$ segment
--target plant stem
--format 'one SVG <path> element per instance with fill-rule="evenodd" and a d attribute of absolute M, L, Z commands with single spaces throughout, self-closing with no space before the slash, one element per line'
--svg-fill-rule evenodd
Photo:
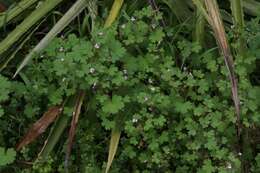
<path fill-rule="evenodd" d="M 115 0 L 110 11 L 109 15 L 106 20 L 104 26 L 105 28 L 111 26 L 112 24 L 115 20 L 118 15 L 121 8 L 124 0 Z"/>
<path fill-rule="evenodd" d="M 70 118 L 70 117 L 66 115 L 62 115 L 58 120 L 56 125 L 55 123 L 54 129 L 52 130 L 50 135 L 47 140 L 45 145 L 40 153 L 38 158 L 43 160 L 43 161 L 47 159 L 47 157 L 51 151 L 52 151 L 59 139 L 61 135 L 67 126 L 68 122 Z"/>

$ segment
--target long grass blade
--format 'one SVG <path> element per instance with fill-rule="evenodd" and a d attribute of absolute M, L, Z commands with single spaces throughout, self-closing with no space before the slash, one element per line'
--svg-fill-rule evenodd
<path fill-rule="evenodd" d="M 76 17 L 86 8 L 88 3 L 87 2 L 86 0 L 78 0 L 65 14 L 57 23 L 48 33 L 37 45 L 34 49 L 30 51 L 30 52 L 25 58 L 19 66 L 17 70 L 14 75 L 14 78 L 23 68 L 23 67 L 27 65 L 29 61 L 33 58 L 33 56 L 43 50 L 53 39 L 59 33 Z"/>
<path fill-rule="evenodd" d="M 163 1 L 171 10 L 180 22 L 183 22 L 192 15 L 192 13 L 189 9 L 188 3 L 187 5 L 186 2 L 182 0 L 163 0 Z"/>
<path fill-rule="evenodd" d="M 53 149 L 57 143 L 60 137 L 67 126 L 67 125 L 69 121 L 70 117 L 66 115 L 61 115 L 63 116 L 60 116 L 53 128 L 44 144 L 44 145 L 41 150 L 39 154 L 38 155 L 38 159 L 43 160 L 45 160 L 49 154 Z"/>
<path fill-rule="evenodd" d="M 64 0 L 46 0 L 35 10 L 20 24 L 2 41 L 0 43 L 0 54 L 2 54 L 7 50 L 22 36 L 34 25 L 50 11 L 60 3 Z"/>
<path fill-rule="evenodd" d="M 104 26 L 105 28 L 111 26 L 112 24 L 115 20 L 118 15 L 121 8 L 123 4 L 124 0 L 114 0 L 114 2 L 110 11 L 109 15 L 106 20 Z"/>
<path fill-rule="evenodd" d="M 209 16 L 206 10 L 203 2 L 202 1 L 204 0 L 192 0 L 192 1 L 197 8 L 199 11 L 200 9 L 200 14 L 201 12 L 208 21 L 210 20 L 209 17 Z"/>
<path fill-rule="evenodd" d="M 115 127 L 112 131 L 111 136 L 109 148 L 109 152 L 107 164 L 105 173 L 108 173 L 111 166 L 114 158 L 117 151 L 118 146 L 120 138 L 121 132 L 121 130 Z"/>
<path fill-rule="evenodd" d="M 239 28 L 243 28 L 244 26 L 244 15 L 242 6 L 242 2 L 243 4 L 242 0 L 230 0 L 232 13 L 234 20 L 235 25 Z"/>
<path fill-rule="evenodd" d="M 0 14 L 0 28 L 2 27 L 13 19 L 26 10 L 30 7 L 37 2 L 39 1 L 37 0 L 23 0 L 20 2 L 14 7 L 9 10 L 5 11 L 5 13 Z M 1 3 L 0 5 L 1 7 Z"/>
<path fill-rule="evenodd" d="M 193 34 L 194 41 L 199 43 L 200 45 L 204 45 L 205 34 L 206 34 L 205 32 L 206 22 L 204 17 L 200 10 L 197 9 L 196 12 L 196 19 L 195 30 Z"/>
<path fill-rule="evenodd" d="M 115 155 L 117 150 L 120 137 L 121 133 L 121 131 L 118 127 L 117 121 L 115 125 L 115 126 L 111 133 L 111 138 L 109 148 L 109 152 L 107 164 L 105 172 L 108 173 L 109 170 L 111 166 Z M 114 2 L 110 11 L 109 15 L 106 20 L 105 23 L 104 27 L 106 28 L 112 25 L 112 24 L 116 19 L 119 13 L 124 1 L 122 0 L 114 0 Z"/>
<path fill-rule="evenodd" d="M 235 27 L 236 34 L 235 36 L 236 42 L 237 40 L 239 44 L 239 48 L 235 50 L 238 52 L 239 56 L 240 55 L 244 57 L 245 57 L 245 53 L 246 45 L 245 39 L 241 37 L 244 29 L 244 16 L 243 7 L 242 9 L 243 4 L 242 0 L 230 0 L 231 5 L 231 9 L 233 18 L 233 22 Z"/>
<path fill-rule="evenodd" d="M 0 71 L 1 71 L 6 68 L 9 63 L 13 58 L 14 60 L 15 55 L 21 50 L 24 45 L 32 36 L 39 27 L 44 21 L 41 22 L 34 28 L 33 29 L 29 35 L 27 35 L 27 36 L 21 43 L 20 42 L 18 46 L 12 53 L 4 62 L 0 64 Z"/>
<path fill-rule="evenodd" d="M 260 2 L 255 0 L 243 0 L 243 6 L 246 13 L 253 16 L 259 16 L 260 14 Z"/>
<path fill-rule="evenodd" d="M 205 3 L 209 18 L 208 19 L 211 26 L 214 32 L 214 34 L 221 52 L 223 54 L 226 66 L 227 67 L 232 88 L 231 89 L 232 93 L 232 97 L 234 102 L 235 109 L 237 117 L 237 133 L 240 138 L 241 129 L 240 116 L 240 103 L 238 94 L 238 90 L 237 81 L 234 68 L 233 58 L 229 47 L 224 28 L 223 22 L 222 22 L 220 14 L 218 5 L 216 1 L 217 0 L 205 0 Z"/>

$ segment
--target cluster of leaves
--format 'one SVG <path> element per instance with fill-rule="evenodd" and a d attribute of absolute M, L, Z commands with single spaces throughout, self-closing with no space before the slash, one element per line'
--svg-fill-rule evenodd
<path fill-rule="evenodd" d="M 50 106 L 60 104 L 63 100 L 76 94 L 78 90 L 85 90 L 88 94 L 87 103 L 81 116 L 76 144 L 72 160 L 81 164 L 75 171 L 79 169 L 83 172 L 90 172 L 100 170 L 104 165 L 105 148 L 107 140 L 104 136 L 109 136 L 107 132 L 118 123 L 123 132 L 117 156 L 112 168 L 112 172 L 118 172 L 126 169 L 130 172 L 173 172 L 179 173 L 188 172 L 210 173 L 217 172 L 223 173 L 238 172 L 241 166 L 240 159 L 242 153 L 237 153 L 236 123 L 236 117 L 231 96 L 228 74 L 222 57 L 217 53 L 215 48 L 205 51 L 199 44 L 180 37 L 175 49 L 179 53 L 175 56 L 168 38 L 174 34 L 172 30 L 160 26 L 161 15 L 147 7 L 131 16 L 123 16 L 121 20 L 110 28 L 95 27 L 90 38 L 79 38 L 75 35 L 70 35 L 66 38 L 56 38 L 43 53 L 36 58 L 33 64 L 29 66 L 21 77 L 25 84 L 15 83 L 14 96 L 10 101 L 13 106 L 20 101 L 27 103 L 25 107 L 17 106 L 9 110 L 9 115 L 15 109 L 22 108 L 21 115 L 34 119 L 36 114 Z M 260 104 L 259 100 L 260 88 L 257 84 L 253 85 L 250 76 L 256 70 L 252 67 L 256 64 L 257 51 L 250 51 L 258 45 L 252 43 L 246 57 L 236 57 L 235 65 L 239 79 L 239 94 L 241 98 L 243 125 L 250 130 L 258 129 L 260 121 Z M 255 143 L 250 144 L 252 149 L 247 159 L 252 160 L 252 171 L 258 171 L 260 163 L 258 147 Z M 2 164 L 10 163 L 14 159 L 15 153 L 6 151 L 8 158 Z M 253 21 L 247 34 L 253 38 L 255 29 L 260 26 L 253 27 Z M 19 157 L 24 158 L 30 157 L 33 152 L 26 151 Z M 2 84 L 9 89 L 9 82 L 0 78 Z M 54 162 L 61 164 L 58 158 L 53 157 Z M 1 95 L 2 100 L 6 100 L 8 95 Z M 64 113 L 70 112 L 69 107 L 65 107 Z M 61 147 L 59 152 L 64 152 Z M 34 169 L 40 169 L 36 165 Z"/>
<path fill-rule="evenodd" d="M 3 134 L 1 130 L 0 133 L 0 143 L 1 141 L 0 150 L 0 167 L 11 163 L 15 160 L 16 153 L 13 149 L 9 148 L 10 149 L 5 150 L 4 146 L 2 146 L 2 142 L 4 141 L 3 136 Z M 0 93 L 0 102 L 3 103 L 8 100 L 9 96 L 8 96 L 10 92 L 11 88 L 11 84 L 5 77 L 1 76 L 0 77 L 1 90 Z M 2 106 L 0 106 L 0 118 L 5 114 Z M 2 124 L 3 126 L 6 124 Z"/>

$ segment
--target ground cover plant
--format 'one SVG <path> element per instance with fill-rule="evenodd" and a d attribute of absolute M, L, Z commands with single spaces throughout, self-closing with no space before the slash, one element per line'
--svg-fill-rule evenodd
<path fill-rule="evenodd" d="M 108 173 L 126 172 L 144 173 L 163 172 L 188 173 L 192 172 L 205 173 L 256 173 L 260 172 L 260 133 L 260 80 L 259 76 L 260 36 L 260 1 L 254 0 L 192 0 L 125 1 L 121 0 L 109 1 L 81 0 L 73 1 L 62 0 L 42 1 L 29 0 L 14 1 L 0 1 L 0 27 L 1 31 L 0 54 L 1 71 L 0 80 L 0 172 L 44 173 L 59 172 Z"/>

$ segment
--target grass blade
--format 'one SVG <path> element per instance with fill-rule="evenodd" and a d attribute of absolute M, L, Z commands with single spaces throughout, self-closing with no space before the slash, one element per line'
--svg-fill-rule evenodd
<path fill-rule="evenodd" d="M 109 170 L 111 166 L 115 155 L 117 150 L 120 137 L 121 133 L 121 131 L 118 127 L 117 129 L 118 125 L 116 121 L 115 128 L 112 130 L 111 135 L 111 136 L 109 148 L 109 152 L 107 164 L 105 172 L 108 173 Z M 109 14 L 108 18 L 107 18 L 104 26 L 105 28 L 111 26 L 112 24 L 115 20 L 118 15 L 120 10 L 122 6 L 124 1 L 122 0 L 114 0 L 114 2 Z"/>
<path fill-rule="evenodd" d="M 105 173 L 108 173 L 111 166 L 117 150 L 120 138 L 121 132 L 118 128 L 114 128 L 112 131 L 111 136 L 109 148 L 109 152 L 107 164 Z"/>
<path fill-rule="evenodd" d="M 58 22 L 48 33 L 37 45 L 25 58 L 19 66 L 17 70 L 14 75 L 14 77 L 23 69 L 33 57 L 36 54 L 43 50 L 57 35 L 59 33 L 76 17 L 85 9 L 88 3 L 87 4 L 86 0 L 78 0 L 65 14 Z"/>
<path fill-rule="evenodd" d="M 245 57 L 246 42 L 245 41 L 241 36 L 244 29 L 244 15 L 242 6 L 243 4 L 242 0 L 230 0 L 231 5 L 231 9 L 233 17 L 233 21 L 235 28 L 236 33 L 235 38 L 237 42 L 238 40 L 239 46 L 239 48 L 235 50 L 242 56 Z"/>
<path fill-rule="evenodd" d="M 45 160 L 49 154 L 53 149 L 57 143 L 61 135 L 67 126 L 68 122 L 70 118 L 69 116 L 63 115 L 61 115 L 56 124 L 54 126 L 53 130 L 51 131 L 49 136 L 45 142 L 43 147 L 38 155 L 38 159 L 40 159 Z"/>
<path fill-rule="evenodd" d="M 205 32 L 206 22 L 204 17 L 200 10 L 197 9 L 196 12 L 196 19 L 195 30 L 193 34 L 194 41 L 198 42 L 199 43 L 203 46 L 204 44 L 205 34 L 206 34 Z"/>
<path fill-rule="evenodd" d="M 243 6 L 246 13 L 253 16 L 259 16 L 260 14 L 260 3 L 259 1 L 251 0 L 243 0 Z"/>
<path fill-rule="evenodd" d="M 5 24 L 9 22 L 23 12 L 33 5 L 35 3 L 39 1 L 37 0 L 23 0 L 20 2 L 14 7 L 9 10 L 8 10 L 4 13 L 0 15 L 0 28 L 4 26 Z M 1 9 L 1 5 L 0 3 L 0 7 Z"/>
<path fill-rule="evenodd" d="M 207 10 L 209 18 L 208 19 L 211 26 L 214 32 L 214 34 L 221 52 L 223 54 L 226 66 L 227 67 L 232 88 L 231 89 L 232 93 L 232 97 L 234 102 L 235 109 L 237 117 L 237 133 L 240 139 L 241 128 L 240 117 L 240 103 L 238 94 L 238 90 L 237 81 L 234 68 L 233 58 L 229 47 L 224 28 L 223 22 L 222 22 L 220 14 L 218 5 L 216 1 L 217 0 L 205 0 L 205 3 Z"/>
<path fill-rule="evenodd" d="M 0 54 L 2 54 L 7 50 L 22 36 L 34 25 L 50 11 L 60 3 L 64 0 L 46 0 L 35 10 L 19 25 L 3 40 L 0 43 Z"/>
<path fill-rule="evenodd" d="M 234 20 L 234 24 L 239 28 L 243 28 L 244 26 L 244 15 L 242 5 L 242 0 L 230 0 L 232 13 Z"/>
<path fill-rule="evenodd" d="M 202 0 L 192 0 L 192 1 L 197 8 L 200 12 L 201 13 L 203 14 L 205 18 L 209 21 L 209 19 L 210 21 L 209 16 L 204 6 L 204 2 L 203 4 Z"/>
<path fill-rule="evenodd" d="M 192 15 L 192 13 L 189 9 L 189 7 L 186 3 L 185 1 L 181 0 L 163 0 L 163 1 L 171 10 L 177 18 L 180 21 L 178 22 L 183 22 Z"/>
<path fill-rule="evenodd" d="M 6 68 L 9 63 L 22 48 L 27 41 L 31 38 L 34 33 L 39 27 L 43 22 L 43 21 L 41 22 L 34 28 L 33 29 L 29 35 L 28 34 L 24 40 L 23 38 L 23 40 L 18 46 L 12 53 L 4 62 L 0 64 L 0 71 L 1 71 Z"/>
<path fill-rule="evenodd" d="M 109 15 L 106 20 L 104 26 L 105 28 L 111 26 L 112 24 L 115 20 L 118 15 L 119 12 L 123 4 L 124 0 L 114 0 L 114 2 L 110 11 Z"/>

